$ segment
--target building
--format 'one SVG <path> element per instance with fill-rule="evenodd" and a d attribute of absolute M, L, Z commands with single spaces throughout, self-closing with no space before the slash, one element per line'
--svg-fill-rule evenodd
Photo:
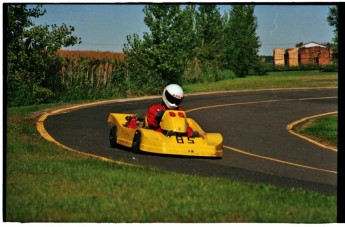
<path fill-rule="evenodd" d="M 324 46 L 315 42 L 309 42 L 300 47 L 296 48 L 289 48 L 285 50 L 281 48 L 277 48 L 273 50 L 273 54 L 274 64 L 277 65 L 297 66 L 301 64 L 315 64 L 326 65 L 332 63 L 332 48 Z"/>

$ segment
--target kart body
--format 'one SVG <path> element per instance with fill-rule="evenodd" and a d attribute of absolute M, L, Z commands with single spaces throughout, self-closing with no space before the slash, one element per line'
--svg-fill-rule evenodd
<path fill-rule="evenodd" d="M 166 110 L 163 115 L 160 124 L 163 133 L 149 128 L 147 122 L 146 117 L 141 119 L 132 114 L 114 113 L 109 113 L 108 122 L 111 126 L 109 137 L 110 143 L 112 147 L 116 147 L 120 145 L 131 148 L 136 153 L 143 152 L 147 152 L 159 154 L 190 156 L 213 157 L 222 157 L 223 151 L 223 139 L 221 133 L 205 133 L 199 125 L 192 119 L 186 117 L 186 113 L 184 111 L 176 110 Z M 195 137 L 187 137 L 187 127 L 190 126 L 193 130 L 198 132 L 199 136 Z"/>

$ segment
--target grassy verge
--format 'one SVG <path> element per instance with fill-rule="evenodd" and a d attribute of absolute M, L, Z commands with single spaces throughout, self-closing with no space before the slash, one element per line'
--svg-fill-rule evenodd
<path fill-rule="evenodd" d="M 337 142 L 338 132 L 337 134 L 338 126 L 338 115 L 332 115 L 328 116 L 312 119 L 297 126 L 295 130 L 297 131 L 295 132 L 302 134 L 306 136 L 327 146 L 329 146 L 335 148 L 337 147 Z"/>
<path fill-rule="evenodd" d="M 276 187 L 268 185 L 244 183 L 223 179 L 201 177 L 167 172 L 140 167 L 124 166 L 109 162 L 104 162 L 66 151 L 43 139 L 36 130 L 37 112 L 55 105 L 43 105 L 8 109 L 7 118 L 6 176 L 5 193 L 5 220 L 13 222 L 268 222 L 313 223 L 336 222 L 336 197 L 323 195 L 298 189 L 289 189 Z"/>
<path fill-rule="evenodd" d="M 336 72 L 305 71 L 294 71 L 292 72 L 272 72 L 265 76 L 252 76 L 238 79 L 230 80 L 220 81 L 213 83 L 204 83 L 192 84 L 184 85 L 184 89 L 188 92 L 218 91 L 221 90 L 247 90 L 260 89 L 283 88 L 291 88 L 314 87 L 338 87 L 338 73 Z"/>

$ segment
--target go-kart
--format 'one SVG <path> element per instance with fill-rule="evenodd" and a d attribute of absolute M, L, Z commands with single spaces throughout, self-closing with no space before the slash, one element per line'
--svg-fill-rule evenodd
<path fill-rule="evenodd" d="M 192 119 L 186 117 L 186 113 L 184 111 L 176 110 L 166 110 L 163 115 L 160 124 L 162 132 L 159 132 L 149 128 L 148 126 L 146 117 L 138 117 L 138 115 L 118 113 L 109 113 L 108 122 L 111 126 L 109 137 L 111 147 L 117 147 L 120 145 L 131 148 L 134 153 L 146 152 L 162 154 L 189 156 L 216 157 L 222 157 L 223 151 L 223 139 L 221 133 L 205 133 L 199 125 Z M 190 137 L 187 136 L 187 126 L 190 126 L 193 130 L 198 132 L 198 136 Z"/>

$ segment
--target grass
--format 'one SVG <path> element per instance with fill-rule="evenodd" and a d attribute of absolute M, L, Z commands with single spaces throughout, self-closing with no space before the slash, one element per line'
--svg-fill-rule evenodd
<path fill-rule="evenodd" d="M 290 71 L 288 72 L 271 72 L 266 76 L 251 76 L 243 78 L 239 78 L 232 80 L 219 81 L 214 83 L 204 83 L 190 84 L 184 85 L 184 89 L 188 92 L 218 91 L 221 90 L 248 90 L 261 89 L 284 88 L 292 88 L 315 87 L 338 87 L 338 73 L 336 72 L 305 71 Z"/>
<path fill-rule="evenodd" d="M 323 223 L 336 222 L 337 208 L 337 200 L 335 196 L 329 196 L 294 188 L 282 188 L 261 184 L 242 183 L 226 179 L 201 177 L 155 170 L 143 167 L 127 166 L 111 162 L 105 162 L 73 153 L 58 147 L 42 138 L 36 130 L 37 112 L 54 106 L 54 104 L 28 107 L 9 108 L 7 114 L 6 178 L 5 193 L 5 220 L 11 222 L 154 222 L 268 222 L 291 223 Z M 240 80 L 246 82 L 246 78 Z"/>
<path fill-rule="evenodd" d="M 338 115 L 331 115 L 325 117 L 315 118 L 301 124 L 296 127 L 296 132 L 297 132 L 306 136 L 313 139 L 314 140 L 331 147 L 337 147 L 338 140 Z"/>

